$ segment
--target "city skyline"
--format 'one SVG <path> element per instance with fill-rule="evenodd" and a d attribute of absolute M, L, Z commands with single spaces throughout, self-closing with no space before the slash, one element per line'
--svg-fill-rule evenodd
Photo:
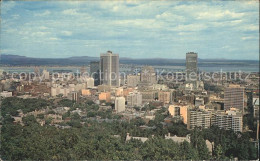
<path fill-rule="evenodd" d="M 102 1 L 98 2 L 83 1 L 77 2 L 25 2 L 5 1 L 1 3 L 1 53 L 31 57 L 48 58 L 64 58 L 78 56 L 86 56 L 97 57 L 104 51 L 110 50 L 120 54 L 120 57 L 141 58 L 162 58 L 185 59 L 185 53 L 192 51 L 198 53 L 201 59 L 232 59 L 259 60 L 259 1 L 253 1 L 190 2 L 177 2 L 163 1 L 142 2 L 129 1 L 123 2 L 119 1 L 106 3 Z"/>

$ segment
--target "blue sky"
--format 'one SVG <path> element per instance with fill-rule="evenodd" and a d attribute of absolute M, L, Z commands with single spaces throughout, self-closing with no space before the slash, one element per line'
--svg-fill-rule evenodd
<path fill-rule="evenodd" d="M 259 60 L 259 1 L 212 1 L 208 2 L 198 1 L 116 1 L 112 2 L 102 1 L 90 2 L 92 1 L 40 1 L 36 2 L 22 1 L 3 1 L 1 7 L 1 53 L 27 56 L 31 57 L 50 58 L 78 56 L 96 56 L 109 50 L 119 54 L 120 57 L 143 58 L 165 58 L 180 59 L 185 58 L 185 53 L 191 51 L 197 52 L 200 58 L 205 59 L 209 58 L 230 59 L 246 59 Z"/>

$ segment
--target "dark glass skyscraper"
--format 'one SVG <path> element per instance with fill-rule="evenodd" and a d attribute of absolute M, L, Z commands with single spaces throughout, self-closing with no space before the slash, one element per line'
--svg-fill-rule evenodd
<path fill-rule="evenodd" d="M 187 53 L 186 54 L 186 67 L 187 81 L 196 81 L 197 79 L 197 62 L 198 54 L 193 52 L 189 52 Z"/>
<path fill-rule="evenodd" d="M 94 78 L 94 84 L 95 86 L 100 85 L 100 62 L 98 61 L 94 61 L 90 62 L 90 73 L 92 78 Z"/>
<path fill-rule="evenodd" d="M 100 68 L 101 74 L 100 72 L 101 83 L 106 85 L 115 86 L 119 86 L 119 56 L 118 54 L 114 54 L 110 51 L 106 51 L 108 52 L 105 54 L 101 54 L 100 57 Z"/>

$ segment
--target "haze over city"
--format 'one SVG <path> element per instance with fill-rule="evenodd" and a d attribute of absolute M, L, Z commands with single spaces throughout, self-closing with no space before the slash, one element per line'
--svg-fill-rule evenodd
<path fill-rule="evenodd" d="M 63 58 L 75 56 L 97 56 L 104 51 L 111 50 L 120 54 L 120 57 L 141 58 L 162 58 L 185 59 L 185 52 L 192 51 L 199 53 L 201 59 L 226 59 L 259 60 L 259 1 L 212 1 L 208 2 L 196 1 L 153 1 L 149 2 L 141 1 L 117 1 L 113 2 L 99 1 L 95 2 L 89 1 L 53 1 L 36 1 L 32 2 L 28 1 L 2 1 L 1 6 L 1 53 L 24 56 L 42 58 Z"/>

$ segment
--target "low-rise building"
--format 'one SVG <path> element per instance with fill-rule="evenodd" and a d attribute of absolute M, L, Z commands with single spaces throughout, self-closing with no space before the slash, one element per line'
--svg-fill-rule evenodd
<path fill-rule="evenodd" d="M 12 92 L 4 91 L 0 93 L 0 96 L 3 97 L 12 97 Z"/>

